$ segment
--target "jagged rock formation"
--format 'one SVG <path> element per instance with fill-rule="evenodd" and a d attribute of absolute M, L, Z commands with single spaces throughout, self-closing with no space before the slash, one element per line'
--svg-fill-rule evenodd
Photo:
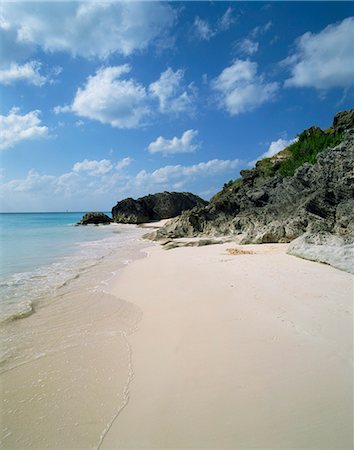
<path fill-rule="evenodd" d="M 116 206 L 112 208 L 112 217 L 115 222 L 137 224 L 164 219 L 176 217 L 182 213 L 195 207 L 204 207 L 208 203 L 196 195 L 190 193 L 164 192 L 143 197 L 136 200 L 128 198 L 118 202 Z"/>
<path fill-rule="evenodd" d="M 80 222 L 77 223 L 77 225 L 85 225 L 92 224 L 96 225 L 103 224 L 108 224 L 113 222 L 113 220 L 105 214 L 101 212 L 87 212 L 83 217 Z"/>
<path fill-rule="evenodd" d="M 353 173 L 354 151 L 354 110 L 340 112 L 335 116 L 332 127 L 325 131 L 317 127 L 312 127 L 300 134 L 298 142 L 272 157 L 259 161 L 254 169 L 241 171 L 241 179 L 225 184 L 223 190 L 214 196 L 207 206 L 185 212 L 178 218 L 169 222 L 162 228 L 147 236 L 155 240 L 178 237 L 193 237 L 201 235 L 215 236 L 226 235 L 238 235 L 241 243 L 289 242 L 306 232 L 316 233 L 323 232 L 354 236 L 354 206 Z"/>

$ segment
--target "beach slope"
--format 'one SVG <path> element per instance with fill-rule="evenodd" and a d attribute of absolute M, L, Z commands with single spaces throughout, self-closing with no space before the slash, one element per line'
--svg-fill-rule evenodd
<path fill-rule="evenodd" d="M 148 250 L 148 257 L 133 263 L 109 286 L 112 294 L 139 307 L 143 313 L 137 332 L 129 337 L 133 356 L 134 378 L 130 386 L 130 400 L 117 418 L 101 444 L 100 449 L 271 449 L 348 450 L 352 448 L 353 407 L 352 356 L 352 310 L 353 276 L 325 265 L 303 260 L 286 254 L 287 244 L 248 245 L 243 247 L 251 254 L 229 254 L 227 249 L 235 246 L 230 243 L 197 248 L 179 248 L 167 251 L 154 247 Z"/>

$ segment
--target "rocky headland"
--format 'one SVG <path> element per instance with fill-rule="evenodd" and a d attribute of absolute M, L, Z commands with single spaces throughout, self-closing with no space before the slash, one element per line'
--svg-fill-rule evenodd
<path fill-rule="evenodd" d="M 164 192 L 156 194 L 148 195 L 137 199 L 127 198 L 119 202 L 112 209 L 112 215 L 114 222 L 133 224 L 138 224 L 172 218 L 178 216 L 183 212 L 196 207 L 203 207 L 207 205 L 207 202 L 201 198 L 191 193 L 185 192 L 180 193 L 176 192 Z"/>
<path fill-rule="evenodd" d="M 338 113 L 334 118 L 332 126 L 326 130 L 314 126 L 300 133 L 297 141 L 273 157 L 263 159 L 257 162 L 255 168 L 240 171 L 241 178 L 226 183 L 221 191 L 214 196 L 207 205 L 198 206 L 189 211 L 183 212 L 180 217 L 170 221 L 163 227 L 145 236 L 150 239 L 161 240 L 185 237 L 209 236 L 208 237 L 232 236 L 240 243 L 284 243 L 293 241 L 288 252 L 307 258 L 331 264 L 339 268 L 353 272 L 354 240 L 354 126 L 354 109 Z"/>

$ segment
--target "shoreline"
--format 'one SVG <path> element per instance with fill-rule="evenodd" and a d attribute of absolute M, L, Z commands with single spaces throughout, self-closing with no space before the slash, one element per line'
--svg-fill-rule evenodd
<path fill-rule="evenodd" d="M 148 245 L 137 238 L 141 233 L 137 232 L 133 241 L 124 241 L 123 247 L 117 247 L 114 251 L 59 289 L 55 295 L 40 303 L 34 314 L 25 318 L 3 323 L 1 327 L 2 341 L 2 350 L 6 350 L 2 361 L 0 374 L 2 408 L 2 449 L 31 448 L 36 449 L 97 448 L 102 435 L 119 409 L 125 406 L 128 387 L 132 377 L 131 366 L 131 353 L 127 336 L 134 331 L 142 312 L 134 305 L 106 292 L 106 287 L 113 278 L 119 276 L 124 269 L 135 260 L 145 257 L 141 250 Z"/>
<path fill-rule="evenodd" d="M 253 448 L 279 450 L 292 447 L 315 449 L 349 449 L 352 430 L 352 364 L 351 298 L 352 276 L 328 266 L 285 255 L 287 244 L 271 244 L 236 246 L 250 250 L 251 254 L 231 254 L 225 251 L 235 245 L 231 242 L 203 247 L 184 247 L 165 251 L 158 245 L 144 241 L 140 243 L 139 258 L 117 270 L 116 251 L 110 262 L 114 276 L 98 291 L 80 290 L 85 284 L 93 286 L 95 278 L 99 286 L 100 270 L 88 271 L 87 276 L 68 287 L 70 302 L 59 300 L 18 323 L 39 353 L 50 335 L 51 351 L 12 370 L 3 380 L 5 430 L 3 444 L 6 449 L 19 448 L 19 443 L 29 448 L 161 449 L 218 449 Z"/>

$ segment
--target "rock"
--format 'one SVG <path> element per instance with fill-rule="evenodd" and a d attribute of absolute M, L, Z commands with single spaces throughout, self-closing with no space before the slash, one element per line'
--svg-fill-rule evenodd
<path fill-rule="evenodd" d="M 300 257 L 306 259 L 327 264 L 344 271 L 354 274 L 354 239 L 351 235 L 346 237 L 330 234 L 332 233 L 321 232 L 323 233 L 306 233 L 290 243 L 288 250 L 288 254 Z"/>
<path fill-rule="evenodd" d="M 105 214 L 101 212 L 87 212 L 83 217 L 80 222 L 77 223 L 77 225 L 85 225 L 92 224 L 96 225 L 103 224 L 108 224 L 113 222 L 113 221 L 110 217 Z"/>
<path fill-rule="evenodd" d="M 115 222 L 123 223 L 138 224 L 142 223 L 149 222 L 150 218 L 147 210 L 144 204 L 139 200 L 141 199 L 135 200 L 132 198 L 128 198 L 118 202 L 116 206 L 112 208 L 112 217 Z"/>
<path fill-rule="evenodd" d="M 354 199 L 349 199 L 351 200 L 341 202 L 336 209 L 336 215 L 335 219 L 334 232 L 340 235 L 347 235 L 354 236 Z"/>
<path fill-rule="evenodd" d="M 115 222 L 137 224 L 171 218 L 177 216 L 182 212 L 193 208 L 207 205 L 207 202 L 195 195 L 190 193 L 164 192 L 143 197 L 136 200 L 128 198 L 118 202 L 116 206 L 112 208 L 112 217 Z"/>
<path fill-rule="evenodd" d="M 342 132 L 353 127 L 354 121 L 354 109 L 344 111 L 337 113 L 335 117 L 334 118 L 332 127 L 335 132 L 338 133 Z"/>
<path fill-rule="evenodd" d="M 172 240 L 168 240 L 165 242 L 161 244 L 162 248 L 165 250 L 169 250 L 177 248 L 186 247 L 199 247 L 218 244 L 222 244 L 226 242 L 225 240 L 205 239 L 197 239 L 199 240 L 185 242 L 185 241 Z"/>
<path fill-rule="evenodd" d="M 239 240 L 242 244 L 253 243 L 289 242 L 307 232 L 314 233 L 326 232 L 354 236 L 354 214 L 353 210 L 354 186 L 353 170 L 354 160 L 354 129 L 353 131 L 354 110 L 337 113 L 332 128 L 324 132 L 317 127 L 312 127 L 301 134 L 301 144 L 305 150 L 312 146 L 318 135 L 318 143 L 325 142 L 328 137 L 337 144 L 325 148 L 317 154 L 317 161 L 313 164 L 308 162 L 298 167 L 292 175 L 282 175 L 279 168 L 282 162 L 287 163 L 292 156 L 291 149 L 284 149 L 279 155 L 259 161 L 254 169 L 241 171 L 242 178 L 225 184 L 223 189 L 211 199 L 208 205 L 195 208 L 191 211 L 186 211 L 152 234 L 154 240 L 186 237 L 239 235 Z M 335 135 L 338 130 L 347 130 L 342 134 Z M 310 136 L 307 148 L 306 136 Z"/>

